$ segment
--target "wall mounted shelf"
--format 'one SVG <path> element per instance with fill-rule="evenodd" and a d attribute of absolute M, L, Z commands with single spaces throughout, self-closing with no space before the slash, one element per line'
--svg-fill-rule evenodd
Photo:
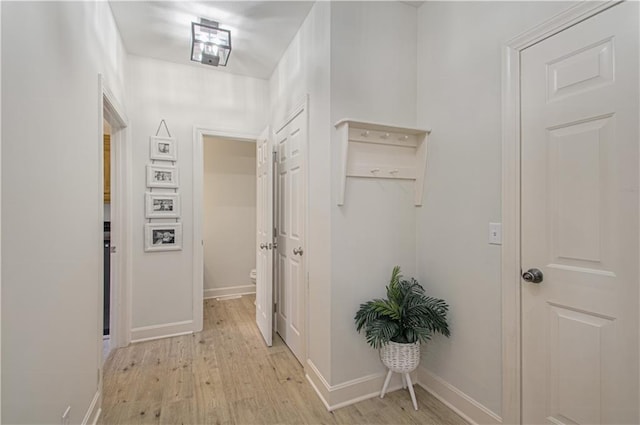
<path fill-rule="evenodd" d="M 344 205 L 347 177 L 375 178 L 413 180 L 415 188 L 414 205 L 421 206 L 426 164 L 428 130 L 394 126 L 383 124 L 358 121 L 350 119 L 343 119 L 335 124 L 341 146 L 341 170 L 338 205 Z"/>

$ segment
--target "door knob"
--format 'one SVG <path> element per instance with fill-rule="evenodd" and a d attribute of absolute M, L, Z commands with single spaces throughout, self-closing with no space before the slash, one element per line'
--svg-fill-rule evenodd
<path fill-rule="evenodd" d="M 522 277 L 526 282 L 535 283 L 537 284 L 542 282 L 544 277 L 542 271 L 536 268 L 532 268 L 522 274 Z"/>
<path fill-rule="evenodd" d="M 302 256 L 303 252 L 303 251 L 302 247 L 298 247 L 293 249 L 293 253 L 294 255 L 298 255 Z"/>
<path fill-rule="evenodd" d="M 267 244 L 263 243 L 260 244 L 260 249 L 265 249 L 267 248 Z"/>

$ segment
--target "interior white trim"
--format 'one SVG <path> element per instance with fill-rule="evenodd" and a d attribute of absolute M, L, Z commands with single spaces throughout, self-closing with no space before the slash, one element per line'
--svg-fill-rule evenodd
<path fill-rule="evenodd" d="M 86 425 L 90 423 L 94 424 L 97 423 L 98 418 L 101 412 L 100 404 L 101 393 L 99 389 L 94 395 L 94 396 L 82 421 L 82 425 Z"/>
<path fill-rule="evenodd" d="M 132 329 L 131 333 L 132 335 L 132 343 L 134 343 L 163 338 L 165 338 L 193 333 L 194 324 L 194 320 L 186 320 L 188 321 L 183 321 L 157 325 L 144 326 Z"/>
<path fill-rule="evenodd" d="M 203 236 L 203 189 L 204 167 L 203 160 L 204 156 L 203 151 L 203 140 L 204 136 L 211 136 L 234 140 L 255 142 L 258 138 L 256 134 L 227 129 L 220 129 L 204 126 L 195 125 L 193 131 L 193 225 L 193 326 L 195 332 L 201 331 L 203 327 L 204 271 L 203 273 L 204 261 Z"/>
<path fill-rule="evenodd" d="M 95 416 L 94 420 L 92 421 L 92 425 L 96 425 L 97 424 L 99 419 L 101 415 L 102 410 L 103 409 L 99 408 L 96 415 Z"/>
<path fill-rule="evenodd" d="M 418 375 L 417 384 L 419 385 L 471 424 L 498 424 L 503 423 L 502 418 L 480 403 L 440 377 L 432 373 L 425 368 L 421 366 L 418 369 Z"/>
<path fill-rule="evenodd" d="M 102 410 L 103 409 L 99 408 L 96 415 L 95 416 L 94 420 L 92 421 L 92 425 L 96 425 L 98 422 L 98 421 L 100 418 Z"/>
<path fill-rule="evenodd" d="M 581 2 L 508 41 L 503 45 L 502 62 L 502 220 L 503 240 L 501 262 L 502 314 L 502 416 L 504 423 L 515 424 L 521 423 L 521 347 L 520 274 L 520 115 L 520 53 L 527 48 L 617 4 L 619 0 L 611 0 L 602 2 Z"/>
<path fill-rule="evenodd" d="M 204 299 L 208 299 L 220 297 L 224 297 L 240 295 L 247 295 L 256 293 L 256 286 L 252 284 L 248 284 L 250 285 L 245 285 L 229 287 L 217 288 L 210 288 L 204 290 Z"/>
<path fill-rule="evenodd" d="M 305 376 L 328 411 L 333 411 L 328 400 L 329 398 L 329 391 L 330 385 L 311 360 L 308 358 L 305 367 Z"/>
<path fill-rule="evenodd" d="M 302 112 L 308 111 L 308 94 L 305 94 L 299 101 L 295 103 L 295 107 L 293 107 L 285 117 L 279 121 L 278 125 L 272 126 L 274 135 L 282 130 L 287 124 Z M 308 121 L 307 124 L 308 127 Z"/>
<path fill-rule="evenodd" d="M 113 275 L 111 290 L 111 299 L 117 301 L 111 305 L 110 326 L 110 336 L 112 347 L 122 347 L 130 344 L 131 292 L 131 249 L 132 239 L 130 227 L 131 219 L 131 189 L 130 185 L 131 167 L 131 157 L 128 133 L 128 119 L 124 108 L 119 102 L 110 89 L 108 84 L 103 76 L 99 73 L 100 101 L 100 112 L 99 141 L 103 139 L 103 132 L 102 119 L 110 123 L 111 130 L 112 180 L 113 191 L 111 202 L 111 220 L 117 224 L 112 230 L 111 235 L 112 244 L 118 248 L 118 254 L 112 257 L 113 263 L 111 268 Z M 103 203 L 102 196 L 100 202 Z M 98 319 L 102 321 L 102 316 Z"/>
<path fill-rule="evenodd" d="M 357 403 L 364 400 L 379 396 L 386 376 L 386 372 L 373 374 L 347 381 L 331 386 L 321 373 L 309 358 L 305 369 L 306 377 L 327 409 L 331 411 Z M 400 374 L 394 374 L 387 392 L 391 392 L 402 388 L 402 382 Z M 418 376 L 412 373 L 413 380 Z M 410 396 L 407 390 L 407 397 L 411 397 Z"/>

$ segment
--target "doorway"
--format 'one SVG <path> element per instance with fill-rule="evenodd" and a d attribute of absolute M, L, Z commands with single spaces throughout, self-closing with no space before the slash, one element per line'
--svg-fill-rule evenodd
<path fill-rule="evenodd" d="M 203 146 L 203 188 L 204 298 L 226 298 L 255 293 L 256 245 L 256 148 L 255 141 L 239 140 L 205 135 Z"/>
<path fill-rule="evenodd" d="M 105 362 L 111 350 L 110 331 L 110 324 L 111 316 L 110 312 L 111 298 L 111 263 L 110 259 L 111 253 L 111 238 L 110 234 L 111 226 L 111 149 L 110 145 L 111 131 L 111 127 L 106 119 L 103 118 L 103 216 L 103 288 L 103 319 L 102 323 L 103 333 L 103 360 Z"/>
<path fill-rule="evenodd" d="M 100 224 L 103 229 L 103 239 L 104 265 L 102 279 L 103 284 L 100 291 L 100 305 L 98 318 L 99 340 L 99 365 L 103 364 L 111 350 L 128 345 L 130 341 L 130 316 L 128 291 L 130 279 L 129 277 L 130 249 L 131 242 L 129 202 L 130 195 L 127 186 L 128 176 L 129 152 L 127 148 L 127 116 L 100 74 L 99 79 L 99 88 L 102 101 L 100 107 L 100 141 L 102 165 L 100 172 L 102 177 L 101 200 L 103 207 L 103 216 Z"/>
<path fill-rule="evenodd" d="M 195 331 L 202 330 L 202 309 L 205 269 L 203 201 L 205 196 L 203 192 L 204 167 L 203 162 L 205 138 L 209 137 L 240 142 L 252 142 L 255 156 L 253 167 L 254 184 L 253 188 L 256 199 L 256 210 L 254 216 L 254 267 L 256 271 L 256 321 L 267 346 L 271 345 L 274 330 L 278 333 L 301 363 L 305 363 L 307 341 L 306 322 L 307 288 L 306 258 L 304 254 L 306 250 L 305 240 L 307 217 L 307 98 L 282 122 L 273 135 L 267 128 L 260 136 L 196 127 L 194 131 L 194 168 L 193 172 L 194 196 L 194 246 L 194 319 L 197 324 Z M 227 258 L 234 255 L 227 250 L 222 254 Z"/>
<path fill-rule="evenodd" d="M 203 331 L 203 306 L 205 294 L 204 278 L 205 274 L 205 253 L 204 247 L 205 243 L 204 228 L 204 204 L 205 200 L 204 187 L 204 148 L 205 138 L 212 138 L 216 140 L 222 140 L 232 143 L 252 143 L 254 149 L 257 138 L 255 134 L 228 131 L 202 127 L 194 127 L 193 146 L 193 271 L 193 289 L 192 300 L 194 332 Z M 224 291 L 210 292 L 206 296 L 223 295 Z M 227 260 L 230 256 L 229 252 L 225 252 L 223 257 Z M 248 275 L 246 280 L 250 281 Z"/>
<path fill-rule="evenodd" d="M 639 327 L 639 223 L 638 70 L 638 5 L 632 2 L 617 4 L 581 4 L 508 44 L 506 63 L 510 67 L 506 87 L 503 215 L 505 235 L 503 259 L 504 422 L 513 423 L 639 423 Z"/>

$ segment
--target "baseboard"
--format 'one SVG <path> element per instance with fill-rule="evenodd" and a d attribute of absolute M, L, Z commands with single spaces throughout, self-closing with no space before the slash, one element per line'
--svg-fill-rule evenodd
<path fill-rule="evenodd" d="M 101 414 L 101 408 L 99 408 L 92 423 L 92 425 L 97 425 L 99 419 Z"/>
<path fill-rule="evenodd" d="M 329 412 L 332 410 L 329 401 L 329 388 L 330 386 L 326 380 L 317 368 L 310 359 L 307 359 L 307 364 L 305 367 L 305 373 L 306 377 Z"/>
<path fill-rule="evenodd" d="M 307 360 L 306 376 L 309 381 L 328 411 L 331 411 L 354 404 L 367 399 L 379 396 L 386 376 L 385 372 L 370 375 L 348 381 L 335 385 L 330 385 L 315 366 L 311 360 Z M 402 388 L 402 380 L 400 374 L 394 374 L 391 381 L 387 392 L 391 392 Z"/>
<path fill-rule="evenodd" d="M 204 299 L 207 299 L 230 296 L 255 294 L 256 290 L 256 286 L 251 284 L 250 285 L 246 285 L 230 287 L 218 288 L 205 289 L 203 292 Z"/>
<path fill-rule="evenodd" d="M 472 398 L 440 377 L 430 372 L 423 367 L 419 367 L 417 383 L 419 385 L 462 417 L 471 424 L 502 424 L 502 418 L 483 405 Z"/>
<path fill-rule="evenodd" d="M 131 330 L 131 341 L 132 343 L 163 338 L 176 336 L 193 333 L 194 323 L 191 319 L 187 321 L 184 321 L 158 325 L 147 326 L 135 328 Z"/>
<path fill-rule="evenodd" d="M 101 413 L 101 409 L 99 405 L 99 402 L 101 394 L 99 390 L 96 392 L 82 421 L 82 425 L 93 424 L 97 423 L 98 417 Z"/>

